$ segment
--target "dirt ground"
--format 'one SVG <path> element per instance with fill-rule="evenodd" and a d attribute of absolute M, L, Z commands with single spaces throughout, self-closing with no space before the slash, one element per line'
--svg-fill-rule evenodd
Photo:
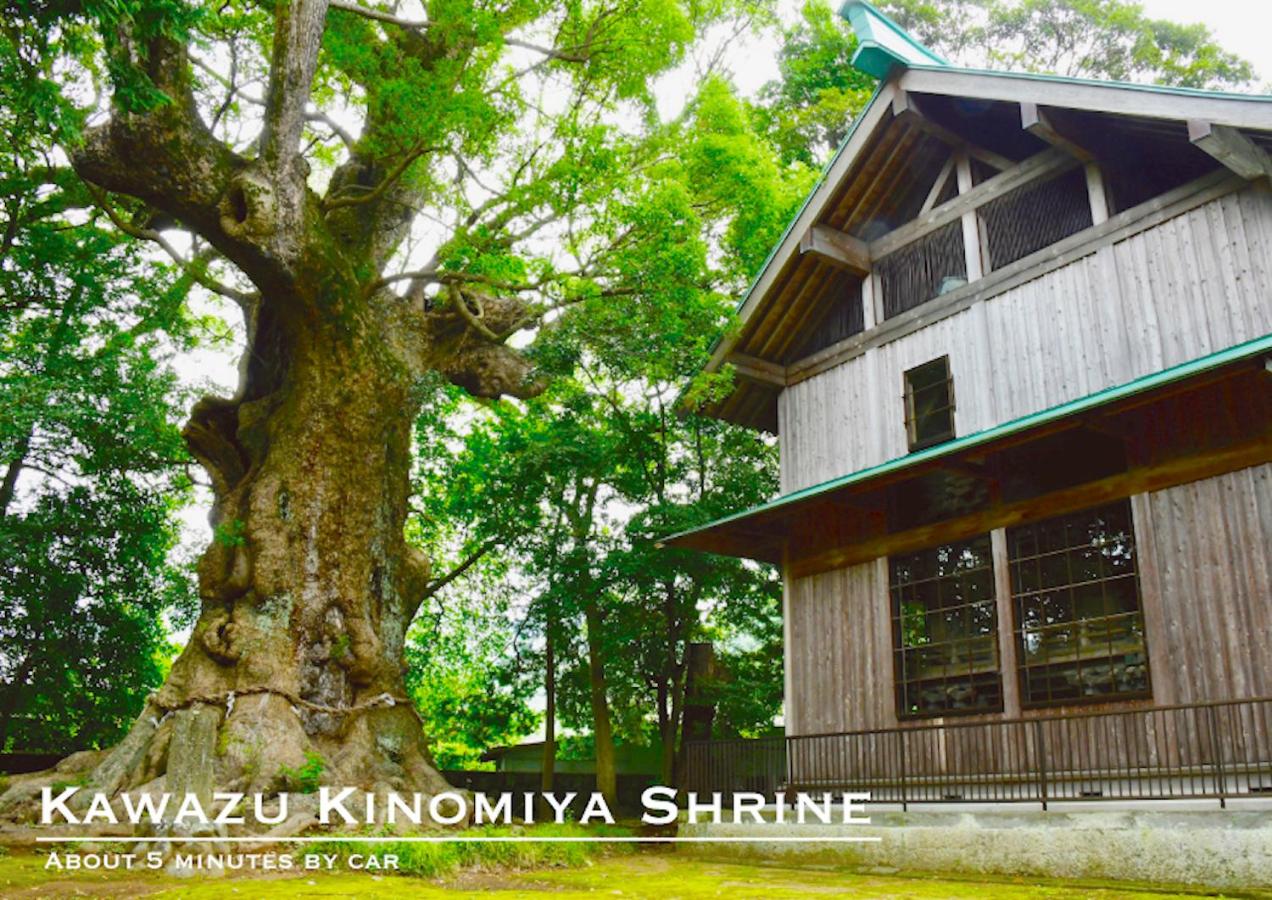
<path fill-rule="evenodd" d="M 661 851 L 644 851 L 603 857 L 579 867 L 527 870 L 470 871 L 435 879 L 342 870 L 315 873 L 243 874 L 182 878 L 144 871 L 103 873 L 46 871 L 44 853 L 16 850 L 0 857 L 0 896 L 7 900 L 34 900 L 38 898 L 115 898 L 126 897 L 189 898 L 193 900 L 300 897 L 351 898 L 477 898 L 496 894 L 503 898 L 561 898 L 621 897 L 696 900 L 700 898 L 916 898 L 981 898 L 1065 900 L 1221 896 L 1149 886 L 1137 887 L 1005 879 L 979 881 L 916 875 L 883 875 L 709 862 Z M 1242 891 L 1222 896 L 1272 899 L 1272 891 Z"/>

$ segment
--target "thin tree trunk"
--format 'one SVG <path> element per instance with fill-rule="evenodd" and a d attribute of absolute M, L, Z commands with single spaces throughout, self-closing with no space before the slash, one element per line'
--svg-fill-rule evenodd
<path fill-rule="evenodd" d="M 590 697 L 593 719 L 593 733 L 595 750 L 597 789 L 605 798 L 612 809 L 617 804 L 617 785 L 615 755 L 601 640 L 602 629 L 600 612 L 595 600 L 589 600 L 585 608 L 588 650 Z"/>
<path fill-rule="evenodd" d="M 4 478 L 0 483 L 0 519 L 6 517 L 11 503 L 15 495 L 18 478 L 25 464 L 33 433 L 29 429 L 15 448 L 14 454 L 5 472 Z"/>
<path fill-rule="evenodd" d="M 545 732 L 543 750 L 541 780 L 541 792 L 545 794 L 552 791 L 554 786 L 556 747 L 555 727 L 556 723 L 556 673 L 553 632 L 553 623 L 550 615 L 546 631 L 545 650 Z"/>
<path fill-rule="evenodd" d="M 677 785 L 680 774 L 683 770 L 684 735 L 683 730 L 685 683 L 685 668 L 682 663 L 671 686 L 671 723 L 672 747 L 668 785 Z"/>
<path fill-rule="evenodd" d="M 684 636 L 678 601 L 680 597 L 674 579 L 667 579 L 663 585 L 663 612 L 667 630 L 666 639 L 664 670 L 660 679 L 660 716 L 662 747 L 662 759 L 661 772 L 664 785 L 675 785 L 677 755 L 682 712 L 684 662 L 677 659 L 677 650 Z M 687 658 L 688 646 L 682 650 L 682 658 Z"/>
<path fill-rule="evenodd" d="M 57 325 L 41 364 L 42 368 L 47 372 L 55 367 L 60 360 L 71 335 L 69 324 L 71 316 L 77 312 L 85 292 L 85 286 L 77 285 L 60 309 Z M 15 494 L 18 479 L 25 466 L 36 426 L 31 424 L 16 447 L 0 484 L 0 519 L 6 517 Z"/>
<path fill-rule="evenodd" d="M 660 785 L 674 785 L 674 757 L 676 745 L 675 723 L 671 706 L 669 685 L 665 679 L 660 678 L 657 687 L 658 720 L 660 740 Z"/>

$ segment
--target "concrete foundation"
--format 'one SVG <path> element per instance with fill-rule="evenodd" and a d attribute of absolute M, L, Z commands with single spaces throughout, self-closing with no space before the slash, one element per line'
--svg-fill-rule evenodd
<path fill-rule="evenodd" d="M 680 852 L 705 858 L 911 871 L 1187 884 L 1229 889 L 1272 887 L 1272 811 L 1265 809 L 1230 810 L 1094 809 L 1088 807 L 1077 811 L 981 810 L 888 812 L 866 809 L 870 825 L 776 824 L 680 824 L 681 837 L 748 838 L 744 841 L 678 844 Z M 817 840 L 835 836 L 879 837 L 876 843 L 836 843 Z"/>

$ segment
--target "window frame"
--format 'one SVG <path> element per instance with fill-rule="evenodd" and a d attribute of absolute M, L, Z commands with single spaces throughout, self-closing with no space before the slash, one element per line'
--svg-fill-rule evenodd
<path fill-rule="evenodd" d="M 904 422 L 906 431 L 908 451 L 912 453 L 942 444 L 955 439 L 957 433 L 955 415 L 957 406 L 955 392 L 954 378 L 948 353 L 905 370 L 903 374 L 903 388 Z M 932 388 L 944 383 L 946 404 L 935 411 L 948 414 L 948 430 L 920 441 L 918 433 L 918 415 L 915 405 L 915 395 L 918 391 Z M 944 382 L 936 382 L 916 389 L 910 377 L 916 372 L 940 363 L 944 369 Z"/>
<path fill-rule="evenodd" d="M 1054 516 L 1035 520 L 1005 529 L 1007 576 L 1010 592 L 1011 638 L 1015 655 L 1016 681 L 1021 710 L 1034 710 L 1073 706 L 1151 700 L 1153 696 L 1153 681 L 1140 573 L 1137 538 L 1134 525 L 1134 508 L 1128 497 Z M 1029 664 L 1025 641 L 1024 603 L 1050 591 L 1071 591 L 1075 588 L 1087 588 L 1097 584 L 1101 586 L 1101 595 L 1105 600 L 1103 616 L 1078 617 L 1076 605 L 1068 622 L 1028 630 L 1039 632 L 1048 629 L 1060 630 L 1066 625 L 1070 631 L 1079 632 L 1092 624 L 1105 626 L 1117 619 L 1139 620 L 1139 652 L 1142 657 L 1144 688 L 1055 698 L 1049 689 L 1046 699 L 1033 699 L 1029 687 L 1029 670 L 1045 671 L 1064 664 L 1066 660 Z M 1017 579 L 1020 563 L 1040 562 L 1046 557 L 1065 556 L 1092 544 L 1070 544 L 1067 537 L 1063 549 L 1044 551 L 1036 549 L 1030 556 L 1016 556 L 1012 533 L 1024 529 L 1033 529 L 1085 515 L 1092 515 L 1119 506 L 1124 508 L 1131 563 L 1131 572 L 1078 581 L 1070 580 L 1063 585 L 1045 589 L 1040 583 L 1031 590 L 1021 590 Z M 1104 586 L 1117 581 L 1129 581 L 1133 587 L 1134 609 L 1110 612 Z M 1110 637 L 1107 654 L 1085 658 L 1075 654 L 1073 660 L 1080 674 L 1084 662 L 1094 666 L 1108 666 L 1125 653 L 1114 653 Z"/>
<path fill-rule="evenodd" d="M 1000 619 L 992 533 L 986 532 L 955 541 L 950 541 L 914 551 L 891 555 L 886 558 L 888 567 L 887 578 L 888 610 L 892 634 L 894 708 L 898 721 L 911 721 L 1002 713 L 1005 709 L 1005 677 L 1001 638 L 1002 623 Z M 989 611 L 992 622 L 990 631 L 983 635 L 968 635 L 933 643 L 932 647 L 948 647 L 960 644 L 969 647 L 979 640 L 988 641 L 993 657 L 993 667 L 983 672 L 973 671 L 973 657 L 968 657 L 968 670 L 965 674 L 926 679 L 907 676 L 905 654 L 921 648 L 925 645 L 908 646 L 904 642 L 904 622 L 907 617 L 902 596 L 905 588 L 949 578 L 958 578 L 974 572 L 983 572 L 988 574 L 988 596 L 984 599 L 949 607 L 924 608 L 922 614 L 925 618 L 959 610 L 965 616 L 971 616 L 974 607 L 982 607 Z M 997 700 L 987 705 L 931 711 L 910 711 L 907 706 L 908 687 L 937 680 L 947 685 L 961 680 L 970 685 L 977 685 L 977 676 L 993 677 L 997 682 Z M 985 544 L 983 564 L 969 570 L 948 575 L 914 579 L 901 583 L 895 582 L 893 561 L 938 552 L 944 548 L 975 544 L 980 542 Z"/>

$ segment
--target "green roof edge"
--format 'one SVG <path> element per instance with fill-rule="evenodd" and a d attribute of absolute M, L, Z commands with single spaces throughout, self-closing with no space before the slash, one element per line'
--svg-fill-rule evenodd
<path fill-rule="evenodd" d="M 850 63 L 860 71 L 880 79 L 886 79 L 894 68 L 928 64 L 947 67 L 948 61 L 916 40 L 903 28 L 866 0 L 848 0 L 840 7 L 839 14 L 850 23 L 858 41 L 858 48 Z"/>
<path fill-rule="evenodd" d="M 1266 102 L 1272 102 L 1272 93 L 1225 91 L 1203 88 L 1068 76 L 1048 73 L 957 67 L 946 64 L 929 64 L 913 63 L 906 68 L 922 71 L 956 71 L 963 74 L 1001 78 L 1013 78 L 1072 85 L 1085 85 L 1105 88 L 1124 89 L 1179 96 Z"/>
<path fill-rule="evenodd" d="M 1044 424 L 1231 363 L 1272 351 L 1272 333 L 1262 337 L 1084 396 L 998 425 L 946 443 L 900 457 L 781 496 L 758 506 L 658 539 L 661 544 L 781 507 L 932 459 L 937 458 L 1036 426 Z"/>

